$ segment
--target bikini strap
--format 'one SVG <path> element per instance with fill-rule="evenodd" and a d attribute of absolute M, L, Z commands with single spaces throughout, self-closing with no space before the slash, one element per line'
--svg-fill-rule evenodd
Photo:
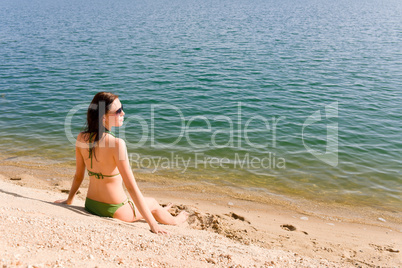
<path fill-rule="evenodd" d="M 116 137 L 116 136 L 113 132 L 106 129 L 105 132 L 106 133 L 110 134 L 114 137 Z"/>
<path fill-rule="evenodd" d="M 95 178 L 100 179 L 104 179 L 106 177 L 112 177 L 120 175 L 120 173 L 119 173 L 112 175 L 104 175 L 101 173 L 96 173 L 88 170 L 88 175 L 91 176 L 95 176 Z"/>
<path fill-rule="evenodd" d="M 127 197 L 126 201 L 125 201 L 121 204 L 126 205 L 124 204 L 129 203 L 132 207 L 135 219 L 136 217 L 135 206 L 133 202 L 129 199 Z"/>

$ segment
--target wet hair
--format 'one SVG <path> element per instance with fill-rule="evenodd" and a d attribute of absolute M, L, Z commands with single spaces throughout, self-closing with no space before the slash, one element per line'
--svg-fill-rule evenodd
<path fill-rule="evenodd" d="M 95 158 L 96 158 L 94 149 L 96 145 L 103 136 L 106 130 L 103 124 L 103 116 L 109 112 L 112 104 L 114 100 L 115 100 L 119 97 L 113 93 L 107 92 L 100 92 L 95 95 L 88 108 L 87 115 L 87 119 L 85 127 L 82 133 L 87 133 L 86 138 L 88 142 L 91 138 L 95 138 L 89 143 L 89 156 L 93 151 Z"/>

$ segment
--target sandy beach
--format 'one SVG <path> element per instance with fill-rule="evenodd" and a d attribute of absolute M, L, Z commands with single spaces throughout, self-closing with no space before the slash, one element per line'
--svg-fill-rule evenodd
<path fill-rule="evenodd" d="M 307 201 L 294 203 L 272 198 L 271 202 L 256 202 L 232 195 L 219 194 L 211 185 L 211 191 L 197 190 L 197 186 L 176 184 L 171 180 L 140 173 L 135 174 L 140 187 L 145 196 L 154 196 L 161 204 L 174 203 L 171 213 L 184 209 L 190 212 L 188 223 L 178 226 L 164 226 L 171 233 L 167 236 L 156 235 L 150 232 L 149 227 L 145 222 L 127 223 L 112 219 L 97 217 L 86 212 L 83 208 L 88 179 L 85 179 L 73 206 L 53 204 L 54 200 L 66 197 L 74 172 L 74 167 L 53 163 L 28 160 L 23 157 L 2 157 L 0 164 L 0 237 L 0 265 L 6 267 L 216 267 L 401 267 L 402 232 L 400 212 L 388 212 L 378 215 L 366 208 L 330 207 L 324 204 L 311 205 Z"/>

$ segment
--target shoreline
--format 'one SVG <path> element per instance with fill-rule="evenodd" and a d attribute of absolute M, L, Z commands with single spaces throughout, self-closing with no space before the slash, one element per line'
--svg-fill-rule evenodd
<path fill-rule="evenodd" d="M 345 203 L 334 202 L 330 203 L 319 200 L 311 200 L 304 197 L 290 196 L 269 192 L 263 189 L 243 189 L 239 186 L 221 186 L 205 181 L 196 182 L 191 180 L 183 180 L 175 178 L 175 173 L 157 174 L 147 172 L 141 169 L 137 170 L 133 170 L 135 178 L 139 184 L 142 191 L 148 191 L 153 194 L 163 197 L 175 197 L 168 192 L 176 192 L 178 196 L 194 195 L 208 196 L 207 200 L 213 201 L 214 199 L 239 200 L 269 206 L 280 206 L 290 210 L 296 211 L 301 214 L 312 215 L 324 218 L 332 218 L 353 223 L 360 223 L 369 224 L 375 226 L 391 228 L 402 232 L 402 210 L 398 208 L 385 210 L 381 207 L 365 206 L 358 204 L 353 205 Z M 5 176 L 12 177 L 22 177 L 18 174 L 28 175 L 26 180 L 21 183 L 33 188 L 47 189 L 64 192 L 69 191 L 76 167 L 65 162 L 46 159 L 41 157 L 17 156 L 4 156 L 0 158 L 0 165 L 4 171 L 0 173 Z M 87 174 L 80 188 L 87 187 L 88 179 Z"/>
<path fill-rule="evenodd" d="M 159 169 L 155 172 L 155 168 L 145 168 L 132 163 L 130 158 L 131 166 L 135 176 L 140 179 L 157 184 L 167 178 L 176 186 L 187 185 L 196 187 L 188 187 L 185 191 L 194 191 L 194 188 L 204 187 L 208 192 L 212 188 L 216 189 L 217 194 L 224 194 L 237 198 L 270 204 L 275 200 L 279 200 L 298 205 L 302 202 L 304 207 L 314 207 L 316 203 L 326 207 L 326 210 L 333 208 L 339 211 L 346 207 L 350 212 L 354 210 L 359 213 L 363 210 L 365 214 L 370 214 L 370 219 L 374 217 L 381 218 L 387 217 L 392 221 L 397 221 L 402 224 L 402 203 L 395 192 L 387 195 L 385 190 L 382 196 L 374 193 L 361 191 L 357 189 L 341 188 L 337 189 L 327 188 L 323 185 L 314 183 L 305 178 L 300 178 L 300 181 L 293 182 L 294 178 L 281 177 L 277 179 L 273 177 L 269 185 L 255 182 L 255 174 L 249 174 L 252 176 L 246 180 L 240 180 L 248 174 L 243 174 L 242 177 L 237 177 L 231 173 L 226 173 L 225 170 L 211 170 L 205 169 L 197 170 L 192 167 L 183 173 L 178 170 L 166 168 Z M 0 158 L 0 164 L 6 162 L 15 166 L 26 167 L 35 167 L 39 164 L 43 166 L 53 166 L 59 168 L 65 167 L 73 175 L 74 171 L 70 171 L 75 167 L 75 160 L 72 158 L 54 158 L 53 154 L 47 155 L 43 153 L 36 153 L 19 151 L 15 152 L 6 150 Z M 74 155 L 73 146 L 68 150 L 73 150 L 70 155 Z"/>
<path fill-rule="evenodd" d="M 227 191 L 211 185 L 203 185 L 192 183 L 185 184 L 172 178 L 143 173 L 134 173 L 143 195 L 155 197 L 161 204 L 175 203 L 171 213 L 175 213 L 180 209 L 185 209 L 190 212 L 189 222 L 185 229 L 224 237 L 236 243 L 250 247 L 257 247 L 266 250 L 284 250 L 308 258 L 324 260 L 336 263 L 336 267 L 360 266 L 365 267 L 399 267 L 402 263 L 399 261 L 402 237 L 401 219 L 397 213 L 373 211 L 367 208 L 323 204 L 306 200 L 286 199 L 276 195 L 265 196 L 263 202 L 257 202 L 262 195 L 247 196 L 250 192 L 242 192 L 237 189 Z M 0 161 L 0 181 L 11 187 L 18 187 L 24 191 L 41 191 L 57 199 L 66 197 L 75 169 L 57 162 L 22 161 L 23 159 L 14 158 L 7 161 Z M 86 177 L 74 205 L 82 209 L 88 182 Z M 173 227 L 175 233 L 179 231 Z"/>

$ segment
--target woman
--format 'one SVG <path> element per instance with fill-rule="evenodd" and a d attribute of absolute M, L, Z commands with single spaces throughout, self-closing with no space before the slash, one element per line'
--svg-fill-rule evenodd
<path fill-rule="evenodd" d="M 183 211 L 174 218 L 167 210 L 171 207 L 162 208 L 154 198 L 144 198 L 137 185 L 129 163 L 126 145 L 124 140 L 118 138 L 110 131 L 111 127 L 118 127 L 122 126 L 125 114 L 118 96 L 107 92 L 99 92 L 94 96 L 87 113 L 87 125 L 85 130 L 78 135 L 76 143 L 76 171 L 69 195 L 66 200 L 58 200 L 54 203 L 71 204 L 84 178 L 85 169 L 87 168 L 90 182 L 84 209 L 93 214 L 105 217 L 111 217 L 128 222 L 133 222 L 144 218 L 154 233 L 168 233 L 157 222 L 164 224 L 175 225 L 185 222 L 188 216 L 187 212 Z M 123 188 L 123 181 L 134 203 L 127 197 Z"/>

